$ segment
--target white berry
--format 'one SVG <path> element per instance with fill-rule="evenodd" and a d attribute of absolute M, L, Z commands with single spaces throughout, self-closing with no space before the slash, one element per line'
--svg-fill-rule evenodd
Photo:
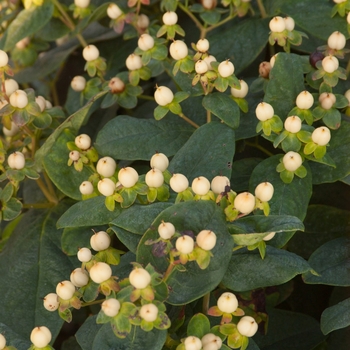
<path fill-rule="evenodd" d="M 295 171 L 302 165 L 302 159 L 299 153 L 293 152 L 294 151 L 290 151 L 284 155 L 283 159 L 283 163 L 286 170 L 294 172 Z"/>
<path fill-rule="evenodd" d="M 75 151 L 71 151 L 69 154 L 69 158 L 73 161 L 78 161 L 80 157 L 80 153 L 79 152 L 74 150 Z"/>
<path fill-rule="evenodd" d="M 127 66 L 128 70 L 132 71 L 140 69 L 143 66 L 141 57 L 135 54 L 130 54 L 127 58 L 125 64 L 126 62 L 126 68 Z"/>
<path fill-rule="evenodd" d="M 14 92 L 19 89 L 19 86 L 17 82 L 13 79 L 6 79 L 5 82 L 5 87 L 6 95 L 9 96 Z"/>
<path fill-rule="evenodd" d="M 208 64 L 203 60 L 198 60 L 195 64 L 195 70 L 197 74 L 202 74 L 206 73 L 209 69 Z"/>
<path fill-rule="evenodd" d="M 143 289 L 147 287 L 151 282 L 151 276 L 148 271 L 142 268 L 137 267 L 133 269 L 129 275 L 129 281 L 131 285 L 137 289 Z"/>
<path fill-rule="evenodd" d="M 23 154 L 23 153 L 17 151 L 9 155 L 8 159 L 7 159 L 9 167 L 12 169 L 20 170 L 24 168 L 25 166 L 25 158 Z"/>
<path fill-rule="evenodd" d="M 154 188 L 158 188 L 162 186 L 164 182 L 164 177 L 162 172 L 158 169 L 155 168 L 146 173 L 145 180 L 147 186 Z"/>
<path fill-rule="evenodd" d="M 185 58 L 188 54 L 188 50 L 187 46 L 183 41 L 179 40 L 176 40 L 170 45 L 169 50 L 170 54 L 173 59 L 178 60 Z"/>
<path fill-rule="evenodd" d="M 211 189 L 215 194 L 219 194 L 225 191 L 226 186 L 230 186 L 230 180 L 225 176 L 219 176 L 221 175 L 214 177 L 211 182 Z"/>
<path fill-rule="evenodd" d="M 163 239 L 170 239 L 175 233 L 175 228 L 173 224 L 169 222 L 163 222 L 158 226 L 158 230 L 159 236 Z"/>
<path fill-rule="evenodd" d="M 232 293 L 230 292 L 226 292 L 222 294 L 217 301 L 217 305 L 220 310 L 221 311 L 225 313 L 232 313 L 236 310 L 238 306 L 238 302 L 237 297 Z"/>
<path fill-rule="evenodd" d="M 6 345 L 6 339 L 1 333 L 0 335 L 0 350 L 4 349 Z"/>
<path fill-rule="evenodd" d="M 285 28 L 289 31 L 293 31 L 295 26 L 295 22 L 293 18 L 288 16 L 289 17 L 285 17 L 284 20 L 285 24 Z"/>
<path fill-rule="evenodd" d="M 158 313 L 158 309 L 156 305 L 152 304 L 144 304 L 140 309 L 139 313 L 141 318 L 148 322 L 153 322 L 157 319 Z"/>
<path fill-rule="evenodd" d="M 42 112 L 46 109 L 46 105 L 45 98 L 42 96 L 37 96 L 35 99 L 35 101 L 38 105 L 40 109 L 41 113 Z"/>
<path fill-rule="evenodd" d="M 269 182 L 262 182 L 264 183 L 260 183 L 255 189 L 255 196 L 263 202 L 267 202 L 271 200 L 272 197 L 274 192 L 274 188 L 272 184 Z"/>
<path fill-rule="evenodd" d="M 211 65 L 211 62 L 215 62 L 217 61 L 215 57 L 211 55 L 210 55 L 206 57 L 202 60 L 208 65 L 208 69 L 211 70 L 213 69 Z"/>
<path fill-rule="evenodd" d="M 3 67 L 7 65 L 8 64 L 8 60 L 9 60 L 8 56 L 6 52 L 2 50 L 0 50 L 0 67 Z"/>
<path fill-rule="evenodd" d="M 138 176 L 139 176 L 137 172 L 134 168 L 130 167 L 125 167 L 120 170 L 118 174 L 118 180 L 121 184 L 122 186 L 126 188 L 130 188 L 134 186 L 137 182 L 138 180 Z"/>
<path fill-rule="evenodd" d="M 90 269 L 89 274 L 90 272 L 90 277 L 95 283 L 99 284 L 104 282 L 108 280 L 112 275 L 112 270 L 110 266 L 106 263 L 102 262 L 96 262 Z"/>
<path fill-rule="evenodd" d="M 115 317 L 119 312 L 121 306 L 119 301 L 117 299 L 113 298 L 109 298 L 104 301 L 101 306 L 102 311 L 104 312 L 106 316 L 113 317 Z"/>
<path fill-rule="evenodd" d="M 256 115 L 257 118 L 261 121 L 265 121 L 271 119 L 274 115 L 274 110 L 272 106 L 268 103 L 264 102 L 262 102 L 258 104 L 255 111 Z"/>
<path fill-rule="evenodd" d="M 93 234 L 90 239 L 90 244 L 93 250 L 94 249 L 96 251 L 101 251 L 107 249 L 110 245 L 111 239 L 107 232 L 103 231 L 100 231 Z"/>
<path fill-rule="evenodd" d="M 115 191 L 116 186 L 114 182 L 110 179 L 109 178 L 105 178 L 99 181 L 97 186 L 98 188 L 98 190 L 103 196 L 107 197 L 113 195 Z"/>
<path fill-rule="evenodd" d="M 321 105 L 322 108 L 327 110 L 333 107 L 333 105 L 336 101 L 336 97 L 333 93 L 329 93 L 323 92 L 319 97 L 319 101 Z"/>
<path fill-rule="evenodd" d="M 122 15 L 123 13 L 119 6 L 113 3 L 112 3 L 108 5 L 107 12 L 108 17 L 112 19 L 116 19 Z"/>
<path fill-rule="evenodd" d="M 164 86 L 158 86 L 154 94 L 154 97 L 157 104 L 161 106 L 164 106 L 172 102 L 174 98 L 174 94 L 173 93 L 168 87 Z"/>
<path fill-rule="evenodd" d="M 191 187 L 194 193 L 198 195 L 206 195 L 210 189 L 210 183 L 208 179 L 202 176 L 199 176 L 192 181 L 192 183 Z"/>
<path fill-rule="evenodd" d="M 222 341 L 221 338 L 212 333 L 208 333 L 201 338 L 202 346 L 203 346 L 203 350 L 211 350 L 211 349 L 215 350 L 220 349 L 222 345 Z M 211 345 L 213 346 L 210 346 Z"/>
<path fill-rule="evenodd" d="M 234 72 L 235 69 L 233 63 L 228 60 L 221 62 L 218 67 L 218 71 L 221 76 L 225 78 L 231 76 Z"/>
<path fill-rule="evenodd" d="M 285 119 L 284 126 L 285 130 L 291 133 L 298 133 L 301 129 L 302 123 L 301 119 L 297 116 L 291 116 Z"/>
<path fill-rule="evenodd" d="M 107 156 L 100 159 L 99 160 L 96 166 L 96 169 L 97 173 L 105 177 L 110 177 L 114 175 L 116 168 L 117 165 L 114 159 L 108 156 Z"/>
<path fill-rule="evenodd" d="M 298 94 L 296 101 L 296 104 L 298 108 L 303 109 L 307 109 L 311 108 L 314 102 L 314 99 L 311 93 L 306 90 L 305 90 Z"/>
<path fill-rule="evenodd" d="M 199 39 L 196 44 L 196 47 L 198 51 L 204 53 L 208 51 L 209 49 L 209 41 L 206 39 Z"/>
<path fill-rule="evenodd" d="M 71 281 L 65 280 L 66 281 L 59 282 L 56 287 L 56 293 L 60 298 L 64 300 L 68 300 L 72 298 L 76 290 L 75 286 L 74 285 Z"/>
<path fill-rule="evenodd" d="M 272 18 L 269 23 L 269 27 L 272 32 L 276 32 L 278 33 L 282 32 L 286 29 L 286 25 L 285 21 L 282 17 L 278 16 L 276 16 Z"/>
<path fill-rule="evenodd" d="M 198 350 L 202 349 L 202 345 L 201 341 L 198 337 L 192 336 L 190 336 L 186 338 L 184 342 L 185 350 Z"/>
<path fill-rule="evenodd" d="M 72 79 L 71 83 L 71 87 L 74 91 L 79 92 L 83 91 L 85 89 L 86 85 L 86 79 L 82 76 L 76 76 Z"/>
<path fill-rule="evenodd" d="M 248 93 L 249 89 L 248 85 L 244 80 L 240 80 L 239 79 L 241 88 L 239 89 L 233 88 L 235 87 L 231 87 L 231 94 L 233 97 L 240 98 L 245 98 Z"/>
<path fill-rule="evenodd" d="M 185 175 L 178 173 L 177 174 L 173 174 L 173 175 L 170 180 L 170 187 L 171 187 L 173 191 L 179 193 L 184 191 L 188 188 L 189 184 L 189 182 Z"/>
<path fill-rule="evenodd" d="M 35 347 L 39 348 L 43 348 L 47 346 L 50 342 L 52 338 L 51 332 L 48 328 L 44 326 L 39 326 L 41 327 L 35 327 L 32 331 L 30 337 L 31 342 L 33 343 Z"/>
<path fill-rule="evenodd" d="M 90 148 L 91 144 L 91 138 L 86 134 L 79 134 L 75 139 L 75 144 L 78 148 L 82 150 L 86 150 Z"/>
<path fill-rule="evenodd" d="M 326 71 L 328 73 L 332 73 L 336 70 L 337 70 L 339 66 L 339 62 L 337 58 L 333 56 L 327 56 L 323 58 L 322 62 L 322 66 L 325 72 Z"/>
<path fill-rule="evenodd" d="M 258 325 L 254 318 L 250 316 L 243 316 L 240 320 L 237 325 L 237 329 L 240 334 L 247 337 L 251 337 L 256 333 L 258 329 Z"/>
<path fill-rule="evenodd" d="M 12 93 L 9 98 L 10 100 L 10 104 L 14 107 L 20 108 L 24 108 L 26 107 L 28 103 L 28 99 L 27 95 L 25 91 L 19 89 Z"/>
<path fill-rule="evenodd" d="M 89 181 L 83 181 L 79 187 L 79 190 L 82 195 L 89 195 L 93 193 L 94 189 L 93 184 Z"/>
<path fill-rule="evenodd" d="M 144 14 L 139 14 L 136 24 L 138 28 L 144 30 L 148 28 L 150 22 L 148 16 Z"/>
<path fill-rule="evenodd" d="M 70 280 L 74 285 L 75 286 L 79 288 L 84 286 L 88 284 L 89 280 L 89 276 L 87 271 L 81 268 L 75 268 L 77 269 L 73 270 L 70 276 Z"/>
<path fill-rule="evenodd" d="M 87 62 L 95 60 L 99 57 L 99 52 L 98 48 L 94 45 L 89 45 L 84 48 L 82 53 L 83 55 L 83 57 Z"/>
<path fill-rule="evenodd" d="M 208 251 L 213 249 L 215 247 L 217 238 L 215 233 L 213 231 L 209 230 L 202 230 L 196 237 L 196 242 L 198 246 L 204 250 Z"/>
<path fill-rule="evenodd" d="M 350 24 L 350 11 L 347 16 L 347 23 Z M 347 0 L 345 0 L 345 1 L 346 1 Z"/>
<path fill-rule="evenodd" d="M 234 201 L 234 207 L 240 212 L 244 214 L 248 214 L 252 212 L 254 210 L 255 206 L 255 198 L 251 193 L 247 192 L 244 192 L 237 195 Z"/>
<path fill-rule="evenodd" d="M 184 254 L 188 254 L 192 252 L 194 248 L 194 242 L 193 238 L 187 235 L 183 235 L 176 240 L 176 248 L 180 253 Z"/>
<path fill-rule="evenodd" d="M 46 310 L 50 311 L 54 311 L 58 309 L 59 305 L 58 295 L 55 293 L 48 293 L 43 299 L 43 304 Z M 0 348 L 1 350 L 1 345 Z"/>
<path fill-rule="evenodd" d="M 350 89 L 348 89 L 345 93 L 344 95 L 347 99 L 349 103 L 348 106 L 350 106 Z"/>
<path fill-rule="evenodd" d="M 311 136 L 313 142 L 320 146 L 324 146 L 328 144 L 331 138 L 331 134 L 329 129 L 328 128 L 323 126 L 324 127 L 319 127 L 314 130 Z"/>
<path fill-rule="evenodd" d="M 74 4 L 78 7 L 83 8 L 87 8 L 89 6 L 90 2 L 90 0 L 74 0 Z"/>
<path fill-rule="evenodd" d="M 142 34 L 139 39 L 138 42 L 138 46 L 142 51 L 146 51 L 152 49 L 154 46 L 154 42 L 155 44 L 153 37 L 148 34 Z"/>
<path fill-rule="evenodd" d="M 174 25 L 177 23 L 178 19 L 178 14 L 177 16 L 176 12 L 170 11 L 164 13 L 162 19 L 164 24 L 169 26 Z"/>
<path fill-rule="evenodd" d="M 341 50 L 345 47 L 346 43 L 346 37 L 341 32 L 337 31 L 334 31 L 329 37 L 327 43 L 329 47 L 330 48 L 336 50 Z"/>
<path fill-rule="evenodd" d="M 80 248 L 77 254 L 77 257 L 80 262 L 87 262 L 91 260 L 92 254 L 90 249 L 85 247 L 81 248 Z"/>
<path fill-rule="evenodd" d="M 156 168 L 163 172 L 167 169 L 169 164 L 169 160 L 167 156 L 165 154 L 161 153 L 157 153 L 153 155 L 150 161 L 150 164 L 151 168 Z"/>

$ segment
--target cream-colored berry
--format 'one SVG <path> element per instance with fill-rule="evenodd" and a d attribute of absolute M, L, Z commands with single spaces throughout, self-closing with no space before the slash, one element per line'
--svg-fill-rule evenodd
<path fill-rule="evenodd" d="M 119 301 L 117 299 L 113 298 L 108 298 L 110 299 L 107 299 L 102 303 L 101 308 L 105 315 L 106 315 L 110 317 L 114 317 L 118 314 L 121 307 L 121 305 Z"/>
<path fill-rule="evenodd" d="M 350 11 L 347 16 L 347 23 L 350 24 Z"/>
<path fill-rule="evenodd" d="M 90 272 L 90 277 L 95 283 L 100 284 L 108 280 L 112 275 L 112 270 L 110 266 L 106 263 L 102 262 L 96 262 L 90 269 L 89 274 Z"/>
<path fill-rule="evenodd" d="M 103 196 L 107 197 L 113 195 L 115 191 L 116 186 L 114 182 L 110 179 L 109 178 L 105 178 L 99 181 L 97 186 L 98 190 Z"/>
<path fill-rule="evenodd" d="M 79 288 L 84 286 L 88 284 L 89 280 L 89 276 L 87 271 L 81 268 L 75 268 L 77 269 L 73 270 L 70 276 L 70 280 L 74 285 L 75 286 Z"/>
<path fill-rule="evenodd" d="M 158 311 L 159 311 L 157 306 L 153 304 L 146 304 L 142 306 L 141 307 L 139 313 L 140 317 L 144 320 L 148 322 L 153 322 L 157 319 L 158 315 Z"/>
<path fill-rule="evenodd" d="M 135 54 L 130 54 L 127 58 L 125 63 L 128 70 L 132 71 L 140 69 L 143 66 L 141 57 Z"/>
<path fill-rule="evenodd" d="M 254 210 L 255 206 L 255 196 L 248 192 L 244 192 L 239 194 L 235 197 L 234 204 L 234 206 L 237 210 L 243 214 L 248 214 L 252 212 Z"/>
<path fill-rule="evenodd" d="M 4 349 L 6 345 L 6 339 L 3 334 L 0 333 L 0 350 Z"/>
<path fill-rule="evenodd" d="M 215 246 L 216 245 L 217 237 L 215 233 L 213 231 L 209 230 L 202 230 L 196 237 L 196 242 L 198 246 L 204 250 L 208 251 L 212 250 Z"/>
<path fill-rule="evenodd" d="M 54 311 L 58 309 L 59 305 L 58 295 L 55 293 L 48 293 L 43 299 L 43 304 L 46 310 L 53 312 Z M 0 348 L 1 350 L 1 345 Z"/>
<path fill-rule="evenodd" d="M 3 67 L 7 65 L 8 64 L 8 60 L 9 60 L 8 56 L 6 52 L 2 50 L 0 50 L 0 67 Z"/>
<path fill-rule="evenodd" d="M 79 134 L 75 139 L 75 144 L 78 148 L 82 150 L 86 150 L 90 148 L 91 144 L 91 138 L 86 134 Z"/>
<path fill-rule="evenodd" d="M 274 192 L 274 188 L 272 184 L 269 182 L 262 182 L 264 183 L 260 183 L 255 189 L 255 196 L 263 202 L 267 202 L 271 200 L 272 197 Z"/>
<path fill-rule="evenodd" d="M 216 62 L 217 61 L 215 57 L 212 55 L 210 55 L 206 57 L 202 60 L 208 65 L 208 68 L 209 70 L 213 70 L 213 67 L 211 65 L 212 62 Z"/>
<path fill-rule="evenodd" d="M 158 230 L 159 236 L 163 239 L 170 239 L 175 233 L 175 227 L 172 223 L 168 222 L 163 222 L 158 226 Z"/>
<path fill-rule="evenodd" d="M 159 169 L 155 168 L 146 173 L 145 180 L 147 186 L 154 188 L 158 188 L 162 186 L 164 182 L 164 178 L 163 174 Z"/>
<path fill-rule="evenodd" d="M 282 17 L 278 16 L 276 16 L 272 18 L 269 23 L 269 27 L 272 32 L 278 32 L 276 33 L 282 32 L 286 29 L 286 25 L 285 21 Z"/>
<path fill-rule="evenodd" d="M 28 103 L 28 99 L 27 95 L 25 91 L 19 89 L 12 93 L 9 98 L 10 100 L 10 104 L 14 107 L 20 108 L 24 108 L 26 107 Z"/>
<path fill-rule="evenodd" d="M 296 101 L 296 104 L 298 108 L 303 109 L 307 109 L 311 108 L 314 102 L 314 99 L 311 93 L 306 90 L 305 90 L 298 94 Z"/>
<path fill-rule="evenodd" d="M 293 31 L 295 26 L 295 22 L 293 18 L 288 16 L 284 18 L 285 26 L 285 28 L 289 31 Z"/>
<path fill-rule="evenodd" d="M 24 154 L 18 151 L 9 155 L 9 156 L 7 160 L 9 167 L 12 169 L 20 170 L 24 168 L 25 166 L 25 158 Z"/>
<path fill-rule="evenodd" d="M 6 95 L 9 96 L 14 92 L 19 89 L 19 86 L 16 80 L 12 79 L 5 79 L 5 87 Z"/>
<path fill-rule="evenodd" d="M 88 62 L 95 60 L 99 57 L 99 52 L 98 48 L 94 45 L 91 45 L 91 44 L 87 46 L 83 49 L 82 55 L 83 53 L 83 58 Z"/>
<path fill-rule="evenodd" d="M 74 4 L 78 7 L 83 8 L 87 8 L 90 4 L 90 0 L 74 0 Z"/>
<path fill-rule="evenodd" d="M 161 170 L 159 171 L 163 172 L 167 169 L 169 164 L 169 160 L 167 156 L 165 154 L 161 153 L 157 153 L 153 155 L 150 161 L 150 164 L 151 168 L 155 168 Z"/>
<path fill-rule="evenodd" d="M 117 165 L 114 159 L 108 156 L 107 156 L 100 159 L 99 160 L 96 166 L 96 169 L 97 173 L 105 177 L 111 177 L 114 175 Z"/>
<path fill-rule="evenodd" d="M 179 193 L 184 191 L 188 188 L 189 184 L 189 182 L 185 175 L 178 173 L 177 174 L 173 174 L 173 175 L 170 180 L 170 186 L 174 192 L 175 192 Z"/>
<path fill-rule="evenodd" d="M 112 19 L 116 19 L 120 17 L 123 13 L 123 12 L 119 7 L 119 6 L 113 3 L 112 3 L 108 5 L 107 12 L 108 17 Z"/>
<path fill-rule="evenodd" d="M 80 153 L 78 151 L 74 150 L 75 151 L 71 151 L 69 154 L 69 158 L 73 161 L 74 161 L 74 162 L 79 160 L 80 158 Z"/>
<path fill-rule="evenodd" d="M 327 127 L 323 126 L 321 127 L 319 127 L 314 130 L 311 136 L 313 142 L 320 146 L 324 146 L 328 144 L 331 138 L 331 134 L 329 129 Z"/>
<path fill-rule="evenodd" d="M 274 55 L 270 58 L 270 67 L 273 68 L 277 57 L 278 55 L 278 53 Z"/>
<path fill-rule="evenodd" d="M 30 337 L 31 342 L 33 343 L 36 348 L 43 348 L 47 346 L 50 342 L 52 338 L 51 332 L 48 328 L 44 326 L 39 326 L 41 327 L 35 327 L 32 331 Z"/>
<path fill-rule="evenodd" d="M 35 99 L 35 101 L 38 105 L 40 109 L 41 113 L 42 112 L 46 109 L 46 105 L 45 98 L 42 96 L 37 96 Z"/>
<path fill-rule="evenodd" d="M 266 79 L 269 78 L 269 75 L 272 67 L 271 66 L 270 62 L 264 61 L 260 63 L 259 68 L 259 75 L 264 78 Z"/>
<path fill-rule="evenodd" d="M 344 95 L 347 99 L 349 101 L 348 106 L 350 106 L 350 89 L 348 89 L 345 93 Z"/>
<path fill-rule="evenodd" d="M 291 133 L 298 133 L 301 129 L 302 123 L 301 119 L 297 116 L 291 116 L 285 119 L 284 126 L 285 130 Z"/>
<path fill-rule="evenodd" d="M 201 340 L 197 337 L 193 336 L 190 336 L 185 339 L 184 344 L 185 350 L 201 350 L 202 348 L 202 344 Z"/>
<path fill-rule="evenodd" d="M 170 45 L 169 50 L 170 54 L 173 59 L 178 60 L 185 58 L 188 54 L 188 48 L 186 44 L 182 41 L 180 40 L 176 40 Z"/>
<path fill-rule="evenodd" d="M 170 11 L 164 13 L 162 19 L 164 24 L 169 26 L 174 25 L 177 23 L 178 19 L 178 14 L 177 16 L 176 12 Z"/>
<path fill-rule="evenodd" d="M 346 43 L 346 37 L 341 32 L 337 31 L 334 31 L 329 37 L 327 43 L 329 47 L 330 48 L 336 50 L 341 50 L 345 47 Z"/>
<path fill-rule="evenodd" d="M 192 181 L 191 187 L 194 193 L 198 195 L 206 195 L 210 189 L 210 183 L 208 179 L 202 176 L 199 176 Z"/>
<path fill-rule="evenodd" d="M 231 76 L 234 72 L 235 69 L 233 63 L 228 60 L 221 62 L 218 67 L 218 71 L 221 76 L 225 78 Z"/>
<path fill-rule="evenodd" d="M 134 186 L 137 183 L 139 175 L 135 169 L 131 167 L 125 167 L 120 170 L 118 174 L 118 180 L 121 184 L 122 186 L 126 188 L 130 188 Z"/>
<path fill-rule="evenodd" d="M 226 292 L 222 294 L 217 301 L 217 305 L 220 310 L 221 311 L 225 313 L 231 313 L 235 312 L 238 307 L 238 302 L 237 298 L 233 293 L 229 292 Z"/>
<path fill-rule="evenodd" d="M 203 346 L 203 350 L 211 350 L 211 349 L 215 350 L 220 349 L 222 345 L 222 341 L 221 338 L 212 333 L 208 333 L 201 338 L 202 346 Z"/>
<path fill-rule="evenodd" d="M 110 246 L 111 240 L 111 239 L 107 232 L 103 231 L 98 231 L 93 234 L 90 239 L 90 244 L 93 250 L 94 249 L 96 251 L 101 251 L 106 249 Z"/>
<path fill-rule="evenodd" d="M 91 260 L 92 256 L 91 250 L 89 248 L 85 247 L 78 249 L 77 257 L 80 262 L 87 262 Z"/>
<path fill-rule="evenodd" d="M 79 190 L 82 195 L 89 195 L 93 193 L 94 189 L 93 184 L 89 181 L 83 181 L 79 187 Z"/>
<path fill-rule="evenodd" d="M 239 321 L 237 325 L 237 329 L 240 334 L 247 337 L 251 337 L 256 333 L 258 329 L 258 325 L 254 318 L 250 316 L 243 316 Z"/>
<path fill-rule="evenodd" d="M 204 53 L 208 51 L 209 49 L 209 42 L 208 40 L 204 38 L 205 39 L 199 39 L 196 44 L 196 47 L 198 51 Z"/>
<path fill-rule="evenodd" d="M 85 89 L 86 85 L 86 79 L 82 76 L 76 76 L 72 79 L 71 83 L 71 87 L 74 91 L 79 92 L 83 91 Z"/>
<path fill-rule="evenodd" d="M 226 186 L 230 186 L 230 180 L 225 176 L 219 176 L 221 175 L 214 177 L 211 182 L 211 189 L 215 194 L 219 194 L 225 191 Z"/>
<path fill-rule="evenodd" d="M 124 81 L 117 77 L 113 77 L 109 82 L 108 86 L 112 94 L 118 94 L 124 91 L 125 89 L 125 85 Z"/>
<path fill-rule="evenodd" d="M 231 94 L 233 97 L 240 98 L 245 98 L 248 93 L 249 89 L 248 85 L 244 80 L 240 80 L 240 84 L 241 88 L 239 89 L 233 88 L 235 87 L 231 87 Z"/>
<path fill-rule="evenodd" d="M 143 14 L 139 14 L 136 24 L 139 29 L 143 30 L 147 29 L 150 23 L 150 21 L 147 15 Z"/>
<path fill-rule="evenodd" d="M 337 70 L 339 66 L 339 62 L 337 58 L 333 56 L 327 56 L 323 58 L 322 62 L 322 66 L 325 72 L 326 71 L 328 73 L 332 73 L 336 70 Z"/>
<path fill-rule="evenodd" d="M 263 102 L 262 102 L 258 104 L 255 111 L 257 119 L 258 119 L 261 121 L 265 121 L 271 119 L 274 115 L 274 111 L 273 107 L 269 103 Z"/>
<path fill-rule="evenodd" d="M 333 106 L 336 101 L 336 97 L 333 93 L 329 93 L 323 92 L 319 97 L 319 101 L 321 105 L 322 108 L 327 110 L 333 107 Z"/>
<path fill-rule="evenodd" d="M 146 33 L 141 35 L 138 41 L 138 46 L 142 51 L 146 51 L 151 49 L 153 48 L 155 43 L 153 37 Z"/>
<path fill-rule="evenodd" d="M 59 282 L 56 287 L 56 293 L 60 298 L 64 300 L 68 300 L 72 298 L 76 290 L 75 286 L 74 285 L 71 281 L 65 280 L 66 281 Z"/>
<path fill-rule="evenodd" d="M 195 64 L 195 70 L 197 74 L 202 74 L 206 73 L 209 69 L 208 64 L 203 60 L 198 60 Z"/>
<path fill-rule="evenodd" d="M 291 151 L 290 151 L 284 155 L 283 159 L 283 163 L 286 170 L 293 172 L 297 170 L 302 164 L 302 159 L 299 153 Z"/>
<path fill-rule="evenodd" d="M 154 94 L 154 97 L 157 104 L 161 106 L 165 106 L 172 102 L 174 98 L 174 94 L 173 93 L 168 87 L 164 86 L 158 86 Z"/>
<path fill-rule="evenodd" d="M 137 289 L 143 289 L 147 287 L 151 282 L 151 276 L 148 271 L 142 268 L 137 267 L 133 269 L 129 275 L 129 281 L 131 285 Z"/>
<path fill-rule="evenodd" d="M 184 254 L 188 254 L 192 252 L 194 248 L 194 242 L 193 238 L 187 235 L 183 235 L 176 240 L 176 248 L 180 253 Z"/>

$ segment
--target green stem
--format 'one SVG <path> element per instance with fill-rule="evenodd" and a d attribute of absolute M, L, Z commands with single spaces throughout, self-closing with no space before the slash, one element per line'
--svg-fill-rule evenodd
<path fill-rule="evenodd" d="M 58 200 L 56 196 L 50 193 L 50 192 L 45 185 L 41 178 L 40 178 L 36 180 L 36 182 L 42 192 L 49 202 L 54 204 L 58 204 Z"/>
<path fill-rule="evenodd" d="M 154 97 L 146 95 L 142 95 L 144 94 L 136 96 L 141 99 L 152 101 L 154 101 Z"/>
<path fill-rule="evenodd" d="M 82 303 L 81 306 L 83 307 L 97 304 L 101 304 L 105 299 L 97 299 L 99 300 L 95 300 L 90 302 Z"/>
<path fill-rule="evenodd" d="M 181 116 L 180 117 L 190 124 L 196 128 L 199 128 L 199 125 L 194 122 L 182 113 L 181 113 L 177 115 Z"/>
<path fill-rule="evenodd" d="M 175 266 L 175 265 L 174 261 L 171 261 L 163 277 L 163 282 L 166 282 Z"/>
<path fill-rule="evenodd" d="M 192 20 L 198 28 L 200 30 L 201 34 L 200 38 L 204 38 L 206 36 L 202 36 L 202 32 L 204 29 L 203 25 L 200 22 L 190 10 L 184 5 L 180 2 L 177 2 L 177 3 L 181 10 L 187 14 Z"/>
<path fill-rule="evenodd" d="M 205 37 L 207 33 L 212 30 L 218 27 L 235 18 L 237 14 L 233 14 L 231 15 L 230 15 L 221 21 L 205 29 Z"/>
<path fill-rule="evenodd" d="M 211 114 L 211 113 L 208 109 L 207 112 L 207 123 L 210 123 L 212 121 Z"/>
<path fill-rule="evenodd" d="M 261 15 L 262 18 L 266 18 L 267 17 L 267 13 L 262 1 L 263 0 L 257 0 L 257 4 L 259 8 Z"/>
<path fill-rule="evenodd" d="M 210 293 L 208 293 L 203 296 L 202 308 L 203 314 L 205 314 L 206 315 L 208 311 L 209 307 L 210 295 Z"/>

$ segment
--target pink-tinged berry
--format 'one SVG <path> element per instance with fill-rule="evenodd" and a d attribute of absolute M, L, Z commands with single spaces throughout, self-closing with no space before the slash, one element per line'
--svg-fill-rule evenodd
<path fill-rule="evenodd" d="M 116 77 L 113 77 L 109 82 L 108 86 L 112 94 L 118 94 L 124 91 L 125 89 L 125 84 L 120 78 Z"/>

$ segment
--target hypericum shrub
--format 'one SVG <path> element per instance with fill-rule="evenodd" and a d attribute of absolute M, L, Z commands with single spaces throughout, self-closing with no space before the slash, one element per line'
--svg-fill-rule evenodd
<path fill-rule="evenodd" d="M 232 349 L 349 349 L 344 340 L 350 325 L 348 314 L 350 300 L 346 292 L 349 284 L 349 242 L 350 100 L 349 70 L 350 0 L 325 1 L 205 0 L 198 1 L 96 0 L 26 0 L 0 3 L 0 113 L 2 128 L 0 139 L 0 294 L 0 350 L 75 349 L 205 350 Z M 323 285 L 333 286 L 325 294 Z M 307 284 L 314 285 L 310 296 Z M 313 305 L 304 305 L 312 297 Z"/>

